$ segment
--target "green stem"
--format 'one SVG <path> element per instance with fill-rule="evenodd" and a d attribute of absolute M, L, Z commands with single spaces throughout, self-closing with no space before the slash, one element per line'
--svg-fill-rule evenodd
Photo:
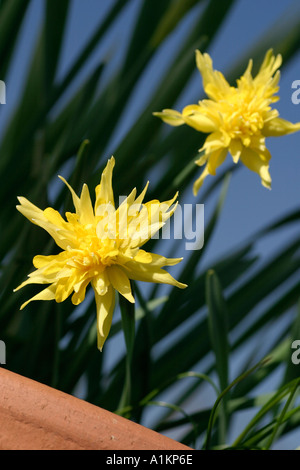
<path fill-rule="evenodd" d="M 126 358 L 125 381 L 123 390 L 122 394 L 118 408 L 124 408 L 130 405 L 131 401 L 131 394 L 132 372 L 132 361 L 134 345 L 135 331 L 135 305 L 128 301 L 121 295 L 119 298 L 122 321 L 122 325 L 124 333 L 125 341 L 127 352 Z"/>
<path fill-rule="evenodd" d="M 243 380 L 249 375 L 254 372 L 257 368 L 263 366 L 269 359 L 267 358 L 263 360 L 262 360 L 254 366 L 249 370 L 235 379 L 229 386 L 225 388 L 221 394 L 218 397 L 212 409 L 210 416 L 208 425 L 207 432 L 206 440 L 204 444 L 204 447 L 207 451 L 210 447 L 210 444 L 212 431 L 216 416 L 216 414 L 217 410 L 225 395 L 237 384 Z"/>

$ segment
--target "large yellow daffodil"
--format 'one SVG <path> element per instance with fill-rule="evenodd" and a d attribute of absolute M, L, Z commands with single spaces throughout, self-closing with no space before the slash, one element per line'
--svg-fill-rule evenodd
<path fill-rule="evenodd" d="M 87 286 L 91 283 L 94 290 L 97 310 L 98 338 L 98 346 L 101 350 L 110 330 L 115 302 L 115 289 L 130 302 L 134 302 L 129 280 L 135 280 L 169 284 L 183 289 L 187 286 L 175 280 L 163 267 L 177 264 L 182 259 L 169 259 L 159 255 L 146 252 L 140 247 L 160 229 L 173 213 L 176 207 L 171 207 L 177 196 L 172 200 L 162 203 L 156 200 L 142 204 L 148 185 L 137 199 L 135 188 L 117 209 L 115 209 L 112 185 L 112 173 L 115 162 L 114 158 L 110 158 L 103 173 L 100 184 L 96 188 L 96 201 L 93 209 L 87 184 L 83 186 L 80 198 L 63 178 L 71 192 L 76 213 L 66 212 L 66 221 L 54 208 L 48 208 L 43 211 L 23 197 L 18 198 L 20 203 L 16 208 L 32 222 L 46 230 L 62 250 L 59 254 L 48 256 L 34 256 L 33 263 L 36 270 L 16 290 L 30 284 L 48 284 L 50 285 L 22 305 L 21 309 L 34 300 L 54 300 L 61 303 L 72 294 L 72 303 L 77 306 L 84 300 Z"/>

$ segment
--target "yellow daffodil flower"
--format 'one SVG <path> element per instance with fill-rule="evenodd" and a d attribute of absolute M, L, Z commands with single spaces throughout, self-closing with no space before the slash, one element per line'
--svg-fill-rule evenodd
<path fill-rule="evenodd" d="M 39 255 L 34 257 L 33 264 L 36 269 L 15 291 L 29 284 L 51 284 L 22 305 L 21 309 L 34 300 L 54 300 L 61 303 L 72 294 L 72 303 L 77 306 L 84 300 L 87 287 L 91 282 L 95 295 L 97 314 L 97 327 L 98 347 L 101 351 L 110 330 L 115 302 L 115 289 L 130 302 L 135 302 L 132 294 L 130 280 L 146 281 L 169 284 L 183 289 L 187 286 L 177 281 L 161 267 L 175 265 L 183 259 L 171 259 L 144 251 L 141 246 L 157 232 L 174 213 L 176 206 L 171 207 L 177 195 L 172 200 L 162 203 L 156 200 L 142 204 L 148 185 L 136 199 L 136 189 L 115 209 L 112 185 L 112 174 L 115 162 L 113 156 L 108 162 L 102 176 L 100 184 L 95 189 L 96 196 L 93 208 L 87 184 L 83 186 L 80 199 L 69 184 L 61 177 L 71 192 L 76 213 L 66 212 L 66 220 L 55 210 L 49 207 L 43 211 L 23 197 L 18 198 L 20 204 L 16 208 L 32 222 L 46 230 L 62 250 L 59 254 L 48 256 Z"/>
<path fill-rule="evenodd" d="M 194 184 L 193 191 L 195 196 L 208 174 L 215 175 L 217 169 L 224 161 L 229 151 L 235 164 L 240 160 L 249 169 L 259 174 L 263 186 L 271 189 L 271 178 L 269 172 L 269 163 L 271 156 L 265 144 L 266 137 L 286 135 L 300 130 L 300 123 L 294 124 L 279 117 L 278 111 L 271 108 L 271 104 L 279 100 L 279 96 L 275 96 L 279 89 L 278 85 L 280 76 L 278 69 L 281 65 L 282 61 L 281 55 L 274 56 L 271 49 L 267 52 L 257 75 L 254 79 L 251 74 L 253 63 L 250 59 L 246 72 L 237 80 L 237 87 L 230 86 L 221 72 L 214 70 L 212 60 L 207 53 L 203 54 L 196 50 L 196 64 L 202 76 L 204 90 L 209 98 L 201 101 L 197 104 L 186 106 L 181 113 L 171 109 L 166 109 L 159 113 L 153 113 L 171 126 L 186 124 L 201 132 L 209 134 L 203 146 L 199 151 L 203 153 L 195 163 L 200 166 L 206 165 L 204 171 Z"/>

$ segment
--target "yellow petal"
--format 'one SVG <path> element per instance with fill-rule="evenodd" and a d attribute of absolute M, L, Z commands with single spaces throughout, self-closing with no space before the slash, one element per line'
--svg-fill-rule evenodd
<path fill-rule="evenodd" d="M 34 220 L 33 218 L 32 222 L 39 226 L 49 233 L 54 240 L 57 245 L 64 250 L 66 250 L 70 247 L 76 246 L 76 240 L 77 242 L 76 235 L 72 231 L 60 229 L 55 225 L 49 222 L 47 219 L 43 220 L 44 219 Z"/>
<path fill-rule="evenodd" d="M 243 147 L 241 141 L 238 139 L 232 139 L 229 146 L 229 151 L 233 159 L 234 163 L 237 163 L 239 160 Z"/>
<path fill-rule="evenodd" d="M 157 200 L 153 200 L 145 203 L 139 213 L 134 217 L 130 221 L 126 228 L 129 227 L 127 232 L 128 236 L 126 237 L 122 236 L 123 242 L 121 247 L 125 247 L 128 243 L 127 237 L 132 241 L 130 244 L 131 248 L 140 247 L 156 234 L 157 232 L 173 214 L 177 207 L 178 203 L 171 207 L 178 196 L 177 192 L 172 199 L 161 203 Z M 124 231 L 123 228 L 121 234 Z"/>
<path fill-rule="evenodd" d="M 108 288 L 110 284 L 107 274 L 104 270 L 103 272 L 98 274 L 95 278 L 92 279 L 92 285 L 95 291 L 100 296 L 102 296 L 106 294 L 108 290 Z"/>
<path fill-rule="evenodd" d="M 208 167 L 207 164 L 199 178 L 194 182 L 193 189 L 193 193 L 195 197 L 197 195 L 199 190 L 203 184 L 203 183 L 205 179 L 209 174 L 208 169 Z"/>
<path fill-rule="evenodd" d="M 215 123 L 208 117 L 201 113 L 201 108 L 197 105 L 189 105 L 184 108 L 182 114 L 184 120 L 186 124 L 194 128 L 198 131 L 205 133 L 213 132 L 217 130 Z"/>
<path fill-rule="evenodd" d="M 76 290 L 74 285 L 74 293 L 71 300 L 72 300 L 73 305 L 78 305 L 85 299 L 86 289 L 89 283 L 89 280 L 85 280 L 80 283 L 80 286 L 77 285 Z"/>
<path fill-rule="evenodd" d="M 95 213 L 97 213 L 97 209 L 99 205 L 104 204 L 110 204 L 114 207 L 115 206 L 114 201 L 114 197 L 112 185 L 112 178 L 113 170 L 115 165 L 115 161 L 114 157 L 111 157 L 108 162 L 102 174 L 100 184 L 96 187 L 95 191 L 96 195 L 95 209 Z"/>
<path fill-rule="evenodd" d="M 277 69 L 281 66 L 282 62 L 282 57 L 279 53 L 276 57 L 273 53 L 272 49 L 269 49 L 266 54 L 258 73 L 254 79 L 253 84 L 256 88 L 256 92 L 263 95 L 265 99 L 266 98 L 270 98 L 272 102 L 276 102 L 279 98 L 273 95 L 278 92 L 279 88 L 278 84 L 280 77 L 280 73 Z"/>
<path fill-rule="evenodd" d="M 230 91 L 230 86 L 225 78 L 222 73 L 213 69 L 213 65 L 211 57 L 206 53 L 202 54 L 198 49 L 196 52 L 196 63 L 199 70 L 202 76 L 203 82 L 203 86 L 206 93 L 209 97 L 215 100 L 223 99 Z"/>
<path fill-rule="evenodd" d="M 56 255 L 48 255 L 46 256 L 42 255 L 38 255 L 33 258 L 33 265 L 37 268 L 41 268 L 47 266 L 54 261 L 60 263 L 68 259 L 70 256 L 68 252 L 64 251 Z"/>
<path fill-rule="evenodd" d="M 260 154 L 249 148 L 244 148 L 241 154 L 241 160 L 246 167 L 260 175 L 262 184 L 265 188 L 271 189 L 271 178 L 269 172 L 269 165 L 264 154 Z"/>
<path fill-rule="evenodd" d="M 130 208 L 134 203 L 136 196 L 136 192 L 137 192 L 136 188 L 134 188 L 129 195 L 122 202 L 119 206 L 116 212 L 116 218 L 119 223 L 120 227 L 124 222 L 127 226 L 128 217 Z M 133 216 L 135 214 L 131 214 L 131 210 L 129 214 Z M 136 210 L 136 207 L 134 207 L 134 210 Z"/>
<path fill-rule="evenodd" d="M 18 199 L 21 205 L 16 206 L 18 211 L 20 212 L 27 218 L 32 222 L 36 224 L 39 219 L 46 220 L 43 211 L 26 199 L 26 198 L 22 197 L 18 197 Z"/>
<path fill-rule="evenodd" d="M 103 296 L 99 295 L 95 290 L 95 295 L 97 314 L 97 345 L 101 352 L 106 339 L 109 333 L 111 326 L 113 314 L 115 303 L 115 292 L 111 285 L 107 291 L 107 293 Z"/>
<path fill-rule="evenodd" d="M 26 198 L 22 197 L 17 197 L 21 205 L 17 206 L 18 211 L 31 221 L 33 224 L 37 225 L 47 231 L 55 241 L 57 245 L 63 249 L 66 249 L 68 245 L 72 245 L 72 234 L 67 231 L 62 229 L 62 227 L 59 231 L 57 226 L 49 221 L 46 217 L 44 211 L 41 210 L 33 204 L 29 202 Z"/>
<path fill-rule="evenodd" d="M 94 220 L 94 213 L 88 188 L 89 187 L 85 184 L 84 183 L 82 190 L 80 200 L 80 222 L 85 225 L 86 224 L 93 224 Z"/>
<path fill-rule="evenodd" d="M 59 212 L 50 207 L 48 208 L 46 208 L 43 212 L 45 217 L 51 224 L 55 225 L 60 228 L 65 229 L 66 229 L 67 225 L 67 224 L 62 217 Z"/>
<path fill-rule="evenodd" d="M 212 133 L 207 137 L 203 146 L 200 150 L 201 151 L 205 150 L 206 155 L 207 154 L 220 149 L 224 149 L 230 142 L 224 141 L 225 135 L 218 131 Z"/>
<path fill-rule="evenodd" d="M 152 262 L 153 258 L 151 254 L 143 250 L 139 250 L 137 254 L 134 258 L 134 260 L 138 262 L 147 264 Z"/>
<path fill-rule="evenodd" d="M 166 271 L 155 266 L 144 265 L 133 261 L 131 261 L 126 264 L 126 272 L 128 272 L 128 277 L 133 280 L 148 282 L 152 282 L 165 284 L 169 284 L 183 289 L 187 287 L 187 285 L 179 282 L 175 279 Z"/>
<path fill-rule="evenodd" d="M 75 238 L 70 231 L 64 229 L 59 227 L 53 223 L 49 221 L 45 215 L 45 211 L 40 210 L 40 209 L 23 197 L 17 197 L 21 205 L 18 205 L 17 208 L 20 212 L 34 224 L 39 226 L 48 232 L 54 240 L 59 247 L 65 250 L 69 246 L 73 244 Z M 54 213 L 57 212 L 52 209 L 48 208 L 49 210 L 46 209 L 46 214 L 50 215 L 55 217 Z M 55 220 L 62 224 L 63 219 L 56 217 Z"/>
<path fill-rule="evenodd" d="M 263 129 L 262 130 L 263 135 L 266 137 L 274 137 L 281 136 L 296 132 L 300 130 L 300 122 L 294 124 L 288 121 L 281 118 L 277 117 L 265 123 L 265 125 Z"/>
<path fill-rule="evenodd" d="M 203 166 L 206 162 L 207 164 L 208 155 L 204 153 L 204 154 L 199 157 L 195 162 L 198 166 Z"/>
<path fill-rule="evenodd" d="M 121 268 L 115 265 L 113 265 L 107 268 L 107 274 L 110 281 L 113 287 L 130 302 L 135 304 L 135 300 L 132 294 L 130 282 L 128 278 L 124 272 Z"/>
<path fill-rule="evenodd" d="M 70 191 L 72 196 L 73 203 L 77 214 L 80 215 L 80 200 L 79 198 L 73 189 L 67 181 L 63 177 L 59 175 L 58 177 L 64 182 Z"/>
<path fill-rule="evenodd" d="M 139 250 L 139 253 L 143 251 L 143 257 L 144 261 L 141 261 L 141 258 L 137 255 L 134 259 L 134 261 L 145 263 L 148 264 L 152 267 L 172 266 L 177 264 L 183 260 L 183 258 L 166 258 L 163 256 L 156 254 L 152 253 L 148 253 L 143 250 Z M 144 259 L 144 254 L 147 255 Z M 147 263 L 146 263 L 145 259 L 147 259 Z"/>
<path fill-rule="evenodd" d="M 141 205 L 143 201 L 149 185 L 149 180 L 146 184 L 145 188 L 144 189 L 141 193 L 136 199 L 134 202 L 134 204 L 138 206 L 139 205 Z"/>
<path fill-rule="evenodd" d="M 173 126 L 179 126 L 184 124 L 185 122 L 181 115 L 182 114 L 177 111 L 170 109 L 165 109 L 161 112 L 157 112 L 153 113 L 153 115 L 160 118 L 166 123 Z"/>
<path fill-rule="evenodd" d="M 216 173 L 217 168 L 225 161 L 228 151 L 228 149 L 227 148 L 219 149 L 211 153 L 208 158 L 207 168 L 208 172 L 212 175 L 215 175 Z"/>
<path fill-rule="evenodd" d="M 51 275 L 44 276 L 43 270 L 37 270 L 30 274 L 29 273 L 28 279 L 21 283 L 18 287 L 14 289 L 14 293 L 15 292 L 27 285 L 34 284 L 47 284 L 55 282 L 57 280 L 55 275 L 51 276 Z"/>
<path fill-rule="evenodd" d="M 94 214 L 92 206 L 88 188 L 86 184 L 83 185 L 81 196 L 80 198 L 78 197 L 73 189 L 65 179 L 61 175 L 59 177 L 67 186 L 71 193 L 76 213 L 81 224 L 85 225 L 86 224 L 93 223 L 94 219 Z"/>
<path fill-rule="evenodd" d="M 266 74 L 270 76 L 272 76 L 276 71 L 282 64 L 282 57 L 279 53 L 276 57 L 273 53 L 273 49 L 269 49 L 266 53 L 263 61 L 261 65 L 258 73 L 256 77 L 257 78 L 258 78 L 262 75 Z"/>
<path fill-rule="evenodd" d="M 13 288 L 13 292 L 16 292 L 22 288 L 27 285 L 34 284 L 48 284 L 48 280 L 46 280 L 42 277 L 38 278 L 33 278 L 29 277 L 28 279 L 23 282 L 17 287 L 14 290 Z"/>
<path fill-rule="evenodd" d="M 246 82 L 251 84 L 252 80 L 252 76 L 251 74 L 253 66 L 253 61 L 251 58 L 248 63 L 248 65 L 242 77 L 240 78 L 246 80 Z"/>
<path fill-rule="evenodd" d="M 32 301 L 40 300 L 44 300 L 46 301 L 50 300 L 54 300 L 55 298 L 56 285 L 51 285 L 27 301 L 23 304 L 22 305 L 20 309 L 21 310 Z"/>
<path fill-rule="evenodd" d="M 55 299 L 57 303 L 60 303 L 66 300 L 72 292 L 73 290 L 74 283 L 76 282 L 76 277 L 74 276 L 69 277 L 71 278 L 66 278 L 60 279 L 57 283 L 57 285 L 55 295 Z"/>

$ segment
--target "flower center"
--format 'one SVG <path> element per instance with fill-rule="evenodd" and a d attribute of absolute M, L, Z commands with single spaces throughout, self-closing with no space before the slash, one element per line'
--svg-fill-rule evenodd
<path fill-rule="evenodd" d="M 119 251 L 116 240 L 114 240 L 109 238 L 99 239 L 96 234 L 92 226 L 84 229 L 78 238 L 78 247 L 70 250 L 71 256 L 68 264 L 73 267 L 81 271 L 89 271 L 93 275 L 100 272 L 104 272 L 105 268 L 117 262 L 117 258 Z"/>
<path fill-rule="evenodd" d="M 264 118 L 263 113 L 264 109 L 257 104 L 255 97 L 250 100 L 247 96 L 243 97 L 238 94 L 231 100 L 222 102 L 222 111 L 224 122 L 224 129 L 231 139 L 239 138 L 243 141 L 244 145 L 249 145 L 251 136 L 260 134 L 264 124 Z"/>

